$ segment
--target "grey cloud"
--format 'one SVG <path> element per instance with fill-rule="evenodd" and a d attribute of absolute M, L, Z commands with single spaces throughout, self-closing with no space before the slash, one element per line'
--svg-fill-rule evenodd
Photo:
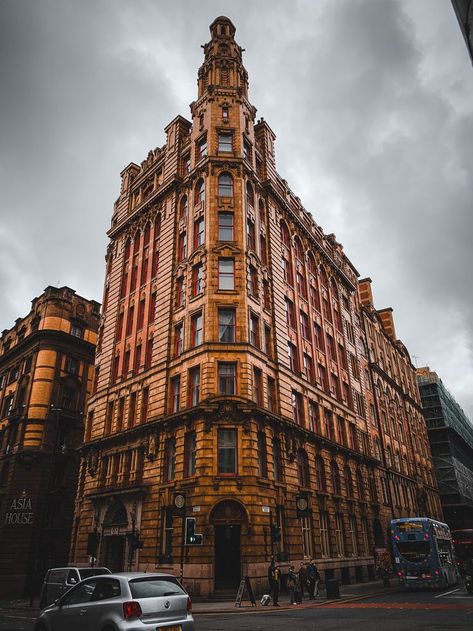
<path fill-rule="evenodd" d="M 208 40 L 208 25 L 217 15 L 226 14 L 236 23 L 238 41 L 246 50 L 245 63 L 250 75 L 250 99 L 276 132 L 278 169 L 327 233 L 334 231 L 361 274 L 372 276 L 377 306 L 394 306 L 398 334 L 421 363 L 430 363 L 469 412 L 473 414 L 473 301 L 471 295 L 472 243 L 473 73 L 450 3 L 441 0 L 365 0 L 225 2 L 211 0 L 171 2 L 110 0 L 74 2 L 70 0 L 3 1 L 0 25 L 1 132 L 0 179 L 2 193 L 0 253 L 1 328 L 10 326 L 16 316 L 27 312 L 29 300 L 50 283 L 70 284 L 80 293 L 101 300 L 106 232 L 119 185 L 119 172 L 129 161 L 141 161 L 150 149 L 164 142 L 163 127 L 178 113 L 188 116 L 188 105 L 196 96 L 196 71 L 202 60 L 201 44 Z"/>

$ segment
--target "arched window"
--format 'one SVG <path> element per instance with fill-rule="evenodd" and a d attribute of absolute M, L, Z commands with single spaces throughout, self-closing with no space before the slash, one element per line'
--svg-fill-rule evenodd
<path fill-rule="evenodd" d="M 205 200 L 205 184 L 203 179 L 199 179 L 197 183 L 196 184 L 194 191 L 194 206 L 198 206 L 197 205 L 202 203 L 203 204 Z"/>
<path fill-rule="evenodd" d="M 233 197 L 233 180 L 232 176 L 228 173 L 220 173 L 218 180 L 218 195 L 221 197 Z"/>
<path fill-rule="evenodd" d="M 323 458 L 321 456 L 317 456 L 315 463 L 315 471 L 316 477 L 317 489 L 321 491 L 326 491 L 326 481 L 325 466 Z"/>
<path fill-rule="evenodd" d="M 401 468 L 400 459 L 400 454 L 398 450 L 396 450 L 395 452 L 394 459 L 395 457 L 394 464 L 395 467 L 399 472 Z"/>
<path fill-rule="evenodd" d="M 300 486 L 308 487 L 310 482 L 309 469 L 308 458 L 307 454 L 304 449 L 299 449 L 297 454 L 298 477 Z"/>
<path fill-rule="evenodd" d="M 353 497 L 354 493 L 353 492 L 353 484 L 351 471 L 349 466 L 345 465 L 344 469 L 344 473 L 345 483 L 346 493 L 348 497 Z"/>
<path fill-rule="evenodd" d="M 334 461 L 332 461 L 330 466 L 331 472 L 332 490 L 335 495 L 341 495 L 341 484 L 340 475 L 337 463 Z"/>
<path fill-rule="evenodd" d="M 259 208 L 260 223 L 262 227 L 265 223 L 265 206 L 263 200 L 260 199 L 258 204 Z"/>
<path fill-rule="evenodd" d="M 326 271 L 324 267 L 322 265 L 320 268 L 320 281 L 322 286 L 326 289 L 328 289 L 328 279 Z"/>
<path fill-rule="evenodd" d="M 147 222 L 144 232 L 144 247 L 145 247 L 149 244 L 150 238 L 151 227 L 149 222 Z"/>
<path fill-rule="evenodd" d="M 128 237 L 125 243 L 124 250 L 124 260 L 126 261 L 129 259 L 131 250 L 131 239 Z"/>
<path fill-rule="evenodd" d="M 283 244 L 288 248 L 290 247 L 290 238 L 289 231 L 285 223 L 281 222 L 281 239 Z"/>
<path fill-rule="evenodd" d="M 308 269 L 310 274 L 316 279 L 317 274 L 316 273 L 316 263 L 314 258 L 312 254 L 309 252 L 308 257 Z"/>
<path fill-rule="evenodd" d="M 248 181 L 246 189 L 246 198 L 247 206 L 253 208 L 254 206 L 254 193 L 252 185 Z"/>
<path fill-rule="evenodd" d="M 300 262 L 303 262 L 303 249 L 302 244 L 299 238 L 296 237 L 294 240 L 294 245 L 296 257 Z"/>
<path fill-rule="evenodd" d="M 181 220 L 185 218 L 186 218 L 187 214 L 188 206 L 188 200 L 186 195 L 185 195 L 181 198 L 179 206 L 179 219 Z"/>

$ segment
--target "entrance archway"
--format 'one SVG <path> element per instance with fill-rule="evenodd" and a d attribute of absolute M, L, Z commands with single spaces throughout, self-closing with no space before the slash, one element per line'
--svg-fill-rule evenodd
<path fill-rule="evenodd" d="M 373 522 L 373 534 L 375 546 L 383 547 L 385 544 L 385 540 L 383 530 L 381 523 L 379 519 L 375 518 Z"/>
<path fill-rule="evenodd" d="M 113 572 L 120 572 L 125 570 L 125 563 L 126 536 L 124 532 L 128 527 L 128 514 L 125 506 L 121 501 L 117 500 L 110 505 L 105 514 L 103 521 L 103 526 L 104 536 L 102 557 L 103 559 L 103 564 Z"/>
<path fill-rule="evenodd" d="M 247 522 L 247 515 L 242 505 L 234 500 L 223 500 L 214 507 L 210 516 L 210 521 L 214 527 L 214 539 L 215 543 L 214 552 L 215 584 L 215 590 L 234 588 L 238 585 L 242 575 L 241 540 L 242 531 Z"/>

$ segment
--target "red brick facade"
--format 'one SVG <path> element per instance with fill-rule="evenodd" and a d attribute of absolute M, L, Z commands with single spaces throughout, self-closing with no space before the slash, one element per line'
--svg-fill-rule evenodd
<path fill-rule="evenodd" d="M 150 152 L 141 165 L 131 164 L 124 170 L 110 230 L 102 323 L 97 356 L 97 388 L 90 402 L 77 499 L 76 523 L 71 553 L 73 561 L 86 562 L 91 553 L 113 569 L 146 568 L 179 572 L 182 563 L 185 583 L 193 593 L 208 594 L 221 587 L 233 586 L 247 573 L 259 589 L 266 587 L 266 568 L 272 552 L 283 562 L 315 557 L 327 576 L 340 574 L 343 580 L 361 580 L 372 573 L 374 541 L 383 541 L 388 520 L 393 516 L 419 513 L 419 497 L 426 498 L 428 514 L 440 515 L 429 455 L 415 457 L 412 447 L 393 437 L 393 446 L 408 458 L 408 468 L 391 474 L 396 464 L 385 460 L 387 443 L 380 434 L 383 402 L 372 384 L 374 371 L 367 335 L 377 334 L 402 367 L 403 378 L 393 388 L 389 371 L 377 379 L 402 401 L 402 412 L 395 412 L 407 435 L 419 406 L 414 371 L 402 343 L 396 342 L 385 318 L 366 305 L 364 284 L 359 290 L 357 273 L 333 235 L 325 235 L 275 170 L 275 135 L 264 120 L 255 121 L 255 109 L 248 100 L 248 77 L 242 63 L 242 50 L 234 40 L 235 26 L 226 18 L 218 18 L 211 26 L 211 40 L 204 48 L 205 59 L 198 76 L 198 99 L 191 104 L 192 123 L 178 116 L 166 128 L 166 145 Z M 181 547 L 183 518 L 172 507 L 176 492 L 185 495 L 184 516 L 195 518 L 196 532 L 203 534 L 203 545 Z M 389 486 L 399 481 L 411 489 L 394 503 Z"/>

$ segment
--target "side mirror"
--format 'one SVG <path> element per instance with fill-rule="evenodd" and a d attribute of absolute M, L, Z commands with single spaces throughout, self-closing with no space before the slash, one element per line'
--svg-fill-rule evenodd
<path fill-rule="evenodd" d="M 69 579 L 68 583 L 72 585 L 76 585 L 78 581 L 77 580 L 77 579 L 73 577 Z"/>

